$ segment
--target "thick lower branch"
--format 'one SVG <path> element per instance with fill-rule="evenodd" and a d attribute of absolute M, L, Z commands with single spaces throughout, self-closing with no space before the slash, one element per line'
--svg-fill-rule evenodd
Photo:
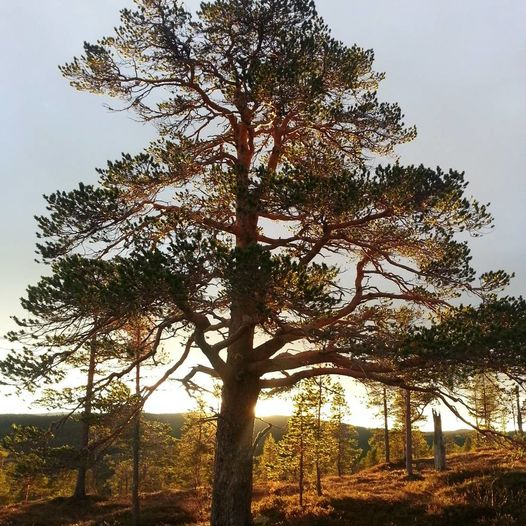
<path fill-rule="evenodd" d="M 250 372 L 262 375 L 267 373 L 295 369 L 311 365 L 315 365 L 331 363 L 336 366 L 348 368 L 352 370 L 360 370 L 367 371 L 371 373 L 393 373 L 393 366 L 376 363 L 371 363 L 347 357 L 337 352 L 304 351 L 295 354 L 287 353 L 280 354 L 273 359 L 252 363 L 247 368 Z"/>

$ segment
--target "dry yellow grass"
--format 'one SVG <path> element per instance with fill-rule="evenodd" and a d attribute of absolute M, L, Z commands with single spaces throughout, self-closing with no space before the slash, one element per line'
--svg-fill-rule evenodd
<path fill-rule="evenodd" d="M 325 480 L 325 492 L 327 496 L 320 499 L 312 497 L 303 510 L 298 509 L 296 497 L 278 490 L 254 503 L 258 523 L 271 525 L 318 526 L 346 525 L 353 526 L 466 526 L 470 525 L 503 526 L 526 526 L 526 461 L 502 452 L 488 451 L 452 456 L 449 460 L 449 470 L 443 473 L 435 473 L 431 460 L 418 462 L 418 475 L 409 481 L 400 465 L 391 468 L 381 465 L 343 479 L 329 478 Z"/>
<path fill-rule="evenodd" d="M 418 462 L 418 476 L 411 480 L 407 479 L 401 466 L 388 467 L 381 465 L 345 478 L 330 477 L 325 479 L 325 496 L 319 499 L 310 493 L 306 496 L 306 506 L 299 508 L 295 486 L 290 484 L 277 484 L 270 486 L 256 486 L 254 496 L 254 511 L 256 523 L 263 526 L 460 526 L 526 526 L 526 460 L 501 452 L 488 450 L 475 453 L 452 456 L 449 460 L 449 470 L 443 473 L 434 472 L 431 460 Z M 126 502 L 89 499 L 81 505 L 62 498 L 8 507 L 0 510 L 0 526 L 119 526 L 129 524 L 129 506 Z M 206 525 L 207 498 L 192 492 L 163 492 L 144 496 L 142 504 L 143 512 L 142 522 L 143 526 Z"/>

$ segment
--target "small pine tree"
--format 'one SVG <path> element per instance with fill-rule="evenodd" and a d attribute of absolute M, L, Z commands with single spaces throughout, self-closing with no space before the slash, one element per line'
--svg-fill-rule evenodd
<path fill-rule="evenodd" d="M 313 446 L 315 441 L 315 435 L 314 431 L 316 422 L 312 404 L 307 392 L 303 391 L 304 381 L 298 386 L 298 391 L 294 398 L 294 408 L 292 416 L 288 420 L 286 432 L 279 444 L 279 470 L 284 479 L 298 481 L 299 503 L 302 507 L 306 480 L 314 470 Z"/>
<path fill-rule="evenodd" d="M 489 373 L 483 373 L 475 376 L 470 380 L 466 397 L 470 412 L 475 421 L 477 427 L 482 430 L 493 431 L 505 431 L 506 425 L 509 415 L 509 409 L 506 402 L 505 391 L 497 375 Z M 495 440 L 488 436 L 478 433 L 475 437 L 475 447 L 488 447 L 495 445 Z"/>
<path fill-rule="evenodd" d="M 311 482 L 315 485 L 317 494 L 322 495 L 322 477 L 333 471 L 335 454 L 338 450 L 338 439 L 334 424 L 331 420 L 331 397 L 334 390 L 334 383 L 330 378 L 321 376 L 316 378 L 304 380 L 298 385 L 294 401 L 294 412 L 289 420 L 286 433 L 280 443 L 280 460 L 281 472 L 284 477 L 298 481 L 300 504 L 303 505 L 303 495 L 306 484 Z M 336 417 L 342 422 L 343 416 L 343 405 L 340 399 L 340 417 Z"/>
<path fill-rule="evenodd" d="M 367 453 L 362 462 L 362 464 L 364 468 L 368 468 L 377 465 L 380 461 L 381 455 L 380 457 L 379 451 L 377 447 L 370 447 L 370 448 Z M 371 444 L 371 438 L 369 443 Z"/>
<path fill-rule="evenodd" d="M 454 436 L 450 434 L 445 434 L 444 438 L 445 442 L 446 454 L 452 454 L 459 453 L 463 451 L 463 446 L 458 444 L 456 439 L 458 435 Z"/>
<path fill-rule="evenodd" d="M 194 410 L 186 415 L 182 430 L 181 438 L 177 441 L 176 450 L 178 460 L 177 467 L 177 478 L 180 485 L 195 489 L 209 487 L 212 479 L 214 455 L 216 423 L 203 398 L 198 398 Z"/>
<path fill-rule="evenodd" d="M 383 425 L 383 439 L 384 443 L 381 449 L 383 458 L 385 459 L 385 463 L 389 464 L 391 461 L 391 452 L 389 423 L 395 391 L 383 385 L 375 383 L 367 385 L 367 398 L 368 406 L 374 408 L 378 416 L 381 416 Z M 377 441 L 375 438 L 375 444 Z"/>
<path fill-rule="evenodd" d="M 369 440 L 369 444 L 370 448 L 364 461 L 364 466 L 368 467 L 384 461 L 385 455 L 384 431 L 380 429 L 376 429 L 373 433 Z M 390 434 L 391 461 L 395 462 L 401 462 L 405 457 L 405 434 L 403 429 L 395 427 Z M 412 429 L 413 454 L 417 458 L 424 458 L 432 455 L 432 449 L 425 438 L 424 434 L 418 429 Z"/>
<path fill-rule="evenodd" d="M 358 445 L 358 435 L 355 428 L 345 423 L 344 420 L 350 414 L 343 387 L 339 382 L 334 382 L 332 389 L 332 396 L 330 414 L 330 423 L 335 446 L 336 446 L 331 457 L 332 470 L 340 477 L 353 471 L 362 452 Z"/>
<path fill-rule="evenodd" d="M 175 471 L 180 461 L 176 454 L 176 440 L 171 434 L 170 425 L 141 417 L 140 431 L 141 455 L 139 466 L 141 485 L 141 491 L 148 492 L 159 491 L 173 485 L 175 481 Z M 133 458 L 130 446 L 133 431 L 129 426 L 113 445 L 104 459 L 108 474 L 108 478 L 106 484 L 113 496 L 129 496 L 132 489 Z"/>
<path fill-rule="evenodd" d="M 385 457 L 385 450 L 384 431 L 380 429 L 376 429 L 372 431 L 372 434 L 368 440 L 369 448 L 364 458 L 362 463 L 363 467 L 371 467 L 381 462 Z"/>
<path fill-rule="evenodd" d="M 318 496 L 323 495 L 322 481 L 322 477 L 329 472 L 334 451 L 337 450 L 336 437 L 334 433 L 334 428 L 329 421 L 324 420 L 328 415 L 326 412 L 330 403 L 330 397 L 333 391 L 334 384 L 331 378 L 322 376 L 305 381 L 306 399 L 312 404 L 314 413 L 314 460 L 316 491 Z"/>
<path fill-rule="evenodd" d="M 472 432 L 465 437 L 464 443 L 462 447 L 462 451 L 465 452 L 470 452 L 474 450 L 475 446 L 475 445 Z"/>
<path fill-rule="evenodd" d="M 262 482 L 269 482 L 279 480 L 279 454 L 280 450 L 278 444 L 271 433 L 269 433 L 265 440 L 261 455 L 256 459 L 255 474 L 256 479 Z"/>
<path fill-rule="evenodd" d="M 426 439 L 424 433 L 418 429 L 413 429 L 412 433 L 413 453 L 416 458 L 425 458 L 433 455 L 433 450 L 432 448 Z"/>
<path fill-rule="evenodd" d="M 6 460 L 8 456 L 8 452 L 0 447 L 0 505 L 4 505 L 9 503 L 11 499 L 12 489 L 12 480 L 8 464 Z"/>
<path fill-rule="evenodd" d="M 74 449 L 68 446 L 54 447 L 51 443 L 54 434 L 50 431 L 33 426 L 12 425 L 12 432 L 5 436 L 2 441 L 2 448 L 7 454 L 5 462 L 9 464 L 9 472 L 16 488 L 15 500 L 22 500 L 26 502 L 32 498 L 37 498 L 48 496 L 52 487 L 56 485 L 53 479 L 62 478 L 64 474 L 74 466 Z"/>

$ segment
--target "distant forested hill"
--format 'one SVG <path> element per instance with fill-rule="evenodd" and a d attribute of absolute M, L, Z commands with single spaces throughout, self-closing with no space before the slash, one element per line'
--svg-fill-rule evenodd
<path fill-rule="evenodd" d="M 56 437 L 55 439 L 56 445 L 70 444 L 74 445 L 79 442 L 80 434 L 80 426 L 77 417 L 65 419 L 65 414 L 4 414 L 0 416 L 0 439 L 9 433 L 13 424 L 22 425 L 32 425 L 47 429 L 51 428 L 55 430 Z M 173 435 L 179 437 L 185 415 L 184 413 L 176 413 L 174 414 L 145 414 L 145 418 L 169 424 L 172 430 Z"/>
<path fill-rule="evenodd" d="M 51 427 L 55 429 L 56 435 L 55 442 L 57 446 L 67 444 L 74 445 L 78 444 L 80 436 L 80 429 L 79 422 L 75 419 L 70 418 L 64 422 L 64 415 L 58 414 L 5 414 L 0 416 L 0 439 L 9 433 L 12 425 L 32 425 L 47 429 Z M 172 434 L 176 437 L 180 437 L 181 430 L 184 419 L 186 413 L 160 414 L 145 413 L 145 418 L 168 424 L 172 430 Z M 256 420 L 256 433 L 265 428 L 269 423 L 274 426 L 271 431 L 276 440 L 280 440 L 286 428 L 288 416 L 270 416 Z M 359 447 L 365 451 L 369 449 L 368 441 L 372 434 L 373 430 L 357 426 Z M 445 433 L 451 435 L 457 444 L 463 445 L 466 434 L 470 431 L 460 430 Z M 426 439 L 431 446 L 432 443 L 432 433 L 424 433 Z"/>
<path fill-rule="evenodd" d="M 5 414 L 0 416 L 0 439 L 9 433 L 13 424 L 22 425 L 32 425 L 47 429 L 52 428 L 56 430 L 56 445 L 70 444 L 74 445 L 79 442 L 80 430 L 79 422 L 75 419 L 70 418 L 64 422 L 64 415 L 60 414 Z M 274 426 L 271 431 L 276 440 L 280 440 L 286 429 L 288 418 L 287 416 L 269 416 L 262 419 L 257 419 L 255 431 L 256 433 L 265 428 L 270 424 Z M 172 430 L 172 434 L 176 437 L 180 437 L 181 430 L 185 415 L 184 413 L 162 414 L 155 414 L 145 413 L 147 419 L 154 420 L 168 424 Z M 359 446 L 363 449 L 368 449 L 368 440 L 371 435 L 371 431 L 362 427 L 357 427 L 359 438 Z"/>

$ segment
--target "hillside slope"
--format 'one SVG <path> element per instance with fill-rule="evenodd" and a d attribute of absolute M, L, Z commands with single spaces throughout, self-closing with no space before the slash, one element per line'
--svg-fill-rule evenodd
<path fill-rule="evenodd" d="M 55 425 L 64 418 L 63 414 L 0 414 L 0 439 L 9 433 L 13 424 L 22 425 L 32 425 L 45 429 L 54 428 L 56 434 L 53 445 L 71 445 L 75 446 L 79 444 L 81 430 L 79 421 L 75 418 L 70 418 L 58 427 Z M 171 413 L 161 414 L 145 413 L 144 417 L 149 420 L 161 422 L 169 425 L 173 436 L 179 438 L 186 413 Z M 275 415 L 255 420 L 255 435 L 269 424 L 273 424 L 272 433 L 276 440 L 280 440 L 285 431 L 289 416 Z M 368 441 L 371 435 L 371 430 L 363 427 L 357 427 L 359 447 L 364 450 L 368 449 Z"/>
<path fill-rule="evenodd" d="M 395 466 L 388 470 L 385 465 L 380 465 L 343 479 L 331 478 L 325 480 L 326 497 L 321 499 L 313 497 L 306 508 L 300 509 L 297 505 L 297 496 L 278 490 L 272 495 L 262 498 L 256 505 L 260 523 L 268 525 L 321 526 L 351 525 L 356 526 L 464 526 L 474 525 L 497 526 L 526 526 L 526 459 L 512 457 L 505 453 L 487 450 L 474 453 L 454 455 L 449 458 L 448 470 L 443 473 L 435 473 L 432 460 L 422 460 L 417 463 L 418 473 L 412 480 L 408 480 L 402 466 Z"/>
<path fill-rule="evenodd" d="M 374 526 L 526 526 L 526 460 L 490 450 L 450 457 L 448 471 L 440 474 L 433 471 L 431 460 L 418 462 L 419 476 L 413 480 L 407 480 L 401 467 L 388 468 L 380 466 L 340 479 L 333 477 L 324 480 L 326 497 L 318 498 L 309 494 L 305 508 L 298 507 L 294 486 L 285 484 L 256 488 L 254 510 L 257 524 L 264 526 Z M 0 526 L 119 526 L 129 524 L 129 505 L 125 502 L 90 499 L 81 506 L 62 498 L 6 507 L 0 511 Z M 205 524 L 206 510 L 204 497 L 191 492 L 164 492 L 143 497 L 143 526 Z"/>

